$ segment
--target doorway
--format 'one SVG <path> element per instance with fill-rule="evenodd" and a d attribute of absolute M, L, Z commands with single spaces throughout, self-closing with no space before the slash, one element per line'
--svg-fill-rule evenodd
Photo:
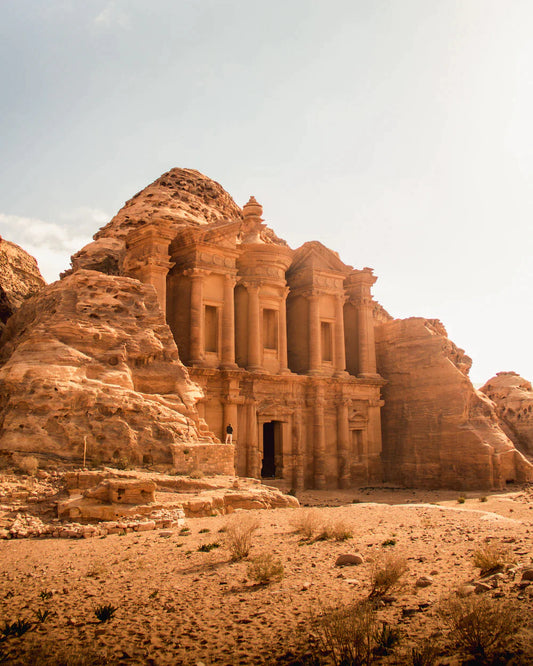
<path fill-rule="evenodd" d="M 263 424 L 263 455 L 261 473 L 261 478 L 274 478 L 276 475 L 276 462 L 281 452 L 281 423 L 278 421 L 271 421 Z"/>

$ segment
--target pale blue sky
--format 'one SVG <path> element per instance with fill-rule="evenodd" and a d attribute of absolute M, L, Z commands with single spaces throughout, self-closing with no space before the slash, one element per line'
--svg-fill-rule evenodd
<path fill-rule="evenodd" d="M 241 206 L 252 193 L 263 204 L 265 220 L 294 247 L 314 238 L 338 251 L 344 261 L 357 267 L 372 266 L 378 276 L 374 295 L 394 317 L 423 316 L 442 319 L 452 339 L 473 357 L 472 380 L 482 383 L 499 370 L 516 370 L 532 381 L 533 193 L 533 2 L 529 0 L 65 0 L 0 0 L 0 234 L 35 254 L 48 281 L 68 266 L 68 260 L 130 197 L 172 166 L 195 168 L 221 183 Z"/>

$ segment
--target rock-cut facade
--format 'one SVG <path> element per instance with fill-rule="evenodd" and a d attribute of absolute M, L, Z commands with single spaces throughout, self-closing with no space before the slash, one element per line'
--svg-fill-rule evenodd
<path fill-rule="evenodd" d="M 343 263 L 335 253 L 318 242 L 309 242 L 294 251 L 267 229 L 262 218 L 262 207 L 252 197 L 238 218 L 184 228 L 167 233 L 163 222 L 153 221 L 128 233 L 122 265 L 126 274 L 153 285 L 191 379 L 203 389 L 204 397 L 197 405 L 210 430 L 224 441 L 228 424 L 232 426 L 236 471 L 240 476 L 285 479 L 295 488 L 344 488 L 381 481 L 381 388 L 384 382 L 377 372 L 371 290 L 375 279 L 370 268 L 357 270 Z"/>
<path fill-rule="evenodd" d="M 338 254 L 313 240 L 293 250 L 264 223 L 262 207 L 253 197 L 241 209 L 219 184 L 191 169 L 172 169 L 130 199 L 90 243 L 72 257 L 72 265 L 59 282 L 44 287 L 9 316 L 0 343 L 0 453 L 47 453 L 61 458 L 81 460 L 86 454 L 105 463 L 124 458 L 138 465 L 147 462 L 170 465 L 179 472 L 233 473 L 259 479 L 279 479 L 289 488 L 349 488 L 384 482 L 427 488 L 495 488 L 511 481 L 533 481 L 533 468 L 527 457 L 533 448 L 521 409 L 520 436 L 515 438 L 493 401 L 474 388 L 468 377 L 471 360 L 449 340 L 441 322 L 425 318 L 393 319 L 371 296 L 376 278 L 369 267 L 355 269 L 341 261 Z M 224 444 L 227 426 L 232 425 L 232 444 Z"/>

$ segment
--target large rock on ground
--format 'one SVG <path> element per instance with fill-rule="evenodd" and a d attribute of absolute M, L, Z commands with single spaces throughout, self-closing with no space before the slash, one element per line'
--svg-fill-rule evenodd
<path fill-rule="evenodd" d="M 385 403 L 382 412 L 383 434 L 383 459 L 385 480 L 412 487 L 472 489 L 485 489 L 501 487 L 508 481 L 524 481 L 533 479 L 533 467 L 516 449 L 501 427 L 492 403 L 481 393 L 475 390 L 467 375 L 472 361 L 448 339 L 445 329 L 439 321 L 420 318 L 394 320 L 375 326 L 378 372 L 389 381 L 382 391 Z"/>
<path fill-rule="evenodd" d="M 496 376 L 490 379 L 480 390 L 495 403 L 497 413 L 507 434 L 521 451 L 529 455 L 533 455 L 533 391 L 531 383 L 514 372 L 499 372 Z"/>
<path fill-rule="evenodd" d="M 0 335 L 7 320 L 21 305 L 26 299 L 40 291 L 46 284 L 39 270 L 36 260 L 16 244 L 7 241 L 0 237 Z"/>
<path fill-rule="evenodd" d="M 201 396 L 201 390 L 190 381 L 187 371 L 180 361 L 175 343 L 159 307 L 154 289 L 133 279 L 109 276 L 95 271 L 78 270 L 75 274 L 50 285 L 23 305 L 9 320 L 0 342 L 0 450 L 49 454 L 65 459 L 80 459 L 86 443 L 88 459 L 103 461 L 126 459 L 133 463 L 152 462 L 173 464 L 174 449 L 187 442 L 214 441 L 214 436 L 199 428 L 195 403 Z"/>

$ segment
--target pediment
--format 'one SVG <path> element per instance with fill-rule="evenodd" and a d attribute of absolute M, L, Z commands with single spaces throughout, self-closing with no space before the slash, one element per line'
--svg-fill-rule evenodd
<path fill-rule="evenodd" d="M 310 269 L 314 271 L 334 272 L 342 275 L 346 275 L 353 269 L 341 261 L 337 253 L 331 250 L 318 241 L 309 241 L 295 251 L 293 261 L 289 270 L 292 273 L 305 269 Z"/>

